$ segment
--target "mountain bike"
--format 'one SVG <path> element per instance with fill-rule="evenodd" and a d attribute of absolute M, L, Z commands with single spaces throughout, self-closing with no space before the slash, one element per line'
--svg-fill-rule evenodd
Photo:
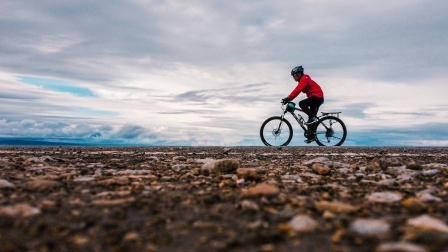
<path fill-rule="evenodd" d="M 299 124 L 302 129 L 303 129 L 306 143 L 310 143 L 314 141 L 320 146 L 338 146 L 342 145 L 346 138 L 347 134 L 347 130 L 343 121 L 339 118 L 340 112 L 321 112 L 322 114 L 314 124 L 307 125 L 300 113 L 305 113 L 300 109 L 295 107 L 296 104 L 292 102 L 282 103 L 281 109 L 283 110 L 282 116 L 273 116 L 264 121 L 260 129 L 260 136 L 263 143 L 267 146 L 286 146 L 291 142 L 293 135 L 293 129 L 290 122 L 284 117 L 289 112 Z"/>

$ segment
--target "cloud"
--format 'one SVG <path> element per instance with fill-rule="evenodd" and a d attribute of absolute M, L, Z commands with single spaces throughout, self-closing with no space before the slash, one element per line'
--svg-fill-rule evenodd
<path fill-rule="evenodd" d="M 121 127 L 115 135 L 116 138 L 133 139 L 135 139 L 139 137 L 143 134 L 145 133 L 145 129 L 143 127 L 136 125 L 125 125 Z"/>
<path fill-rule="evenodd" d="M 102 139 L 118 139 L 158 144 L 212 145 L 239 144 L 261 144 L 257 136 L 259 127 L 265 118 L 280 114 L 279 101 L 296 86 L 289 74 L 291 68 L 300 64 L 324 89 L 326 101 L 321 110 L 338 110 L 352 132 L 376 132 L 384 137 L 383 130 L 415 128 L 428 133 L 431 125 L 448 125 L 446 105 L 448 53 L 447 16 L 448 2 L 412 0 L 404 2 L 379 1 L 370 3 L 348 0 L 339 1 L 336 5 L 330 0 L 273 2 L 268 0 L 241 2 L 193 0 L 188 2 L 145 0 L 115 1 L 104 2 L 42 0 L 38 2 L 7 1 L 1 4 L 0 27 L 0 86 L 0 112 L 3 128 L 0 132 L 5 136 L 38 136 L 89 137 L 98 132 Z M 378 143 L 393 144 L 400 140 L 395 138 L 394 142 L 379 137 Z M 431 135 L 419 134 L 429 140 Z M 408 130 L 402 134 L 414 134 Z"/>

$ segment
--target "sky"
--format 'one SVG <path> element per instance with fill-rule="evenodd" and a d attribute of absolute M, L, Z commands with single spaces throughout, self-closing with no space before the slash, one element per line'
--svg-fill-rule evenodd
<path fill-rule="evenodd" d="M 205 0 L 178 1 L 174 0 L 38 0 L 1 0 L 0 8 L 0 138 L 17 139 L 21 138 L 42 139 L 47 141 L 98 144 L 209 146 L 260 146 L 259 129 L 264 119 L 281 114 L 281 99 L 289 95 L 296 85 L 289 73 L 294 66 L 302 65 L 311 78 L 320 84 L 325 94 L 325 102 L 319 111 L 340 111 L 348 130 L 345 146 L 448 146 L 448 14 L 448 1 L 436 0 L 378 1 L 337 0 L 247 0 L 243 1 Z M 305 146 L 303 134 L 296 122 L 292 145 Z M 303 93 L 296 98 L 295 103 L 306 97 Z"/>

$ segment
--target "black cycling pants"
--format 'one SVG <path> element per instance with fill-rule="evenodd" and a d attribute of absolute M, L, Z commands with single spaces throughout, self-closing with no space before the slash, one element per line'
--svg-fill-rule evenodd
<path fill-rule="evenodd" d="M 310 117 L 316 116 L 320 106 L 324 103 L 324 98 L 314 97 L 310 97 L 308 98 L 303 100 L 299 102 L 299 107 Z"/>

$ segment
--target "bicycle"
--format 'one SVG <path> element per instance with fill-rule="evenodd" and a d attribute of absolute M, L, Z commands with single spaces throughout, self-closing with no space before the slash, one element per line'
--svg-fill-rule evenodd
<path fill-rule="evenodd" d="M 284 117 L 287 113 L 291 114 L 299 124 L 304 131 L 304 135 L 307 140 L 305 140 L 306 143 L 310 143 L 314 141 L 320 146 L 338 146 L 342 145 L 346 138 L 347 134 L 347 130 L 345 124 L 339 117 L 340 112 L 321 112 L 322 114 L 315 123 L 307 126 L 304 121 L 303 117 L 299 113 L 295 114 L 294 112 L 296 111 L 304 113 L 301 109 L 295 107 L 296 104 L 292 102 L 282 103 L 281 109 L 283 110 L 282 116 L 273 116 L 264 121 L 260 129 L 260 136 L 263 143 L 267 146 L 286 146 L 291 142 L 293 135 L 293 129 L 290 122 Z"/>

